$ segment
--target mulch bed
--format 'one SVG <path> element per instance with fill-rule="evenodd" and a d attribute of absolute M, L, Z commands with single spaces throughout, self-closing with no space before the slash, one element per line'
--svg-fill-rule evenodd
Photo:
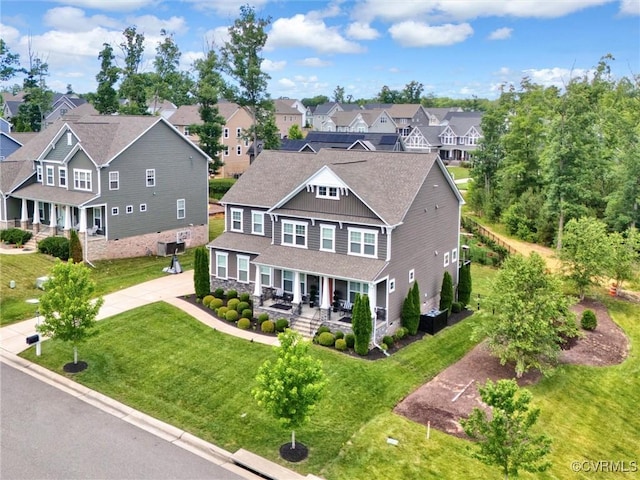
<path fill-rule="evenodd" d="M 459 423 L 459 418 L 466 418 L 474 407 L 486 408 L 481 401 L 477 386 L 485 383 L 488 378 L 493 381 L 514 377 L 514 366 L 509 364 L 502 366 L 497 358 L 491 356 L 485 341 L 475 347 L 463 358 L 443 371 L 429 382 L 419 388 L 408 396 L 395 407 L 395 412 L 417 422 L 425 425 L 429 422 L 434 428 L 459 437 L 466 437 Z M 584 335 L 572 348 L 561 352 L 560 362 L 565 363 L 598 366 L 619 364 L 628 356 L 629 342 L 623 331 L 615 324 L 603 304 L 590 300 L 586 300 L 573 307 L 579 321 L 582 311 L 587 307 L 596 313 L 598 325 L 594 331 L 581 330 Z M 534 384 L 542 377 L 538 371 L 530 371 L 517 380 L 519 385 L 524 386 Z"/>
<path fill-rule="evenodd" d="M 294 448 L 292 448 L 292 443 L 290 442 L 282 445 L 279 451 L 282 458 L 290 462 L 300 462 L 308 457 L 308 448 L 303 444 L 297 441 Z"/>
<path fill-rule="evenodd" d="M 78 361 L 77 363 L 73 363 L 73 362 L 65 364 L 63 367 L 63 371 L 67 373 L 78 373 L 88 368 L 88 364 L 86 362 L 82 361 Z"/>

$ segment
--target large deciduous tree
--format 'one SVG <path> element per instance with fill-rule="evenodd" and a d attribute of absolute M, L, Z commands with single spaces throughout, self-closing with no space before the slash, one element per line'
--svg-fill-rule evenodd
<path fill-rule="evenodd" d="M 422 94 L 425 86 L 421 83 L 416 81 L 412 81 L 406 84 L 402 92 L 402 97 L 404 102 L 412 104 L 419 104 L 421 100 Z"/>
<path fill-rule="evenodd" d="M 140 68 L 143 60 L 144 44 L 145 38 L 143 34 L 138 33 L 135 26 L 129 26 L 123 31 L 124 41 L 119 45 L 124 55 L 124 66 L 121 70 L 122 76 L 122 81 L 120 85 L 120 97 L 127 101 L 121 106 L 119 111 L 124 114 L 141 115 L 147 113 L 145 79 L 144 75 L 140 73 Z"/>
<path fill-rule="evenodd" d="M 517 255 L 510 255 L 505 261 L 495 280 L 485 303 L 487 307 L 484 312 L 485 320 L 476 333 L 488 336 L 488 344 L 492 353 L 499 358 L 501 364 L 514 363 L 516 376 L 520 377 L 530 369 L 537 369 L 546 375 L 557 362 L 562 343 L 578 334 L 574 315 L 569 308 L 572 300 L 563 293 L 560 280 L 555 276 L 547 272 L 544 259 L 535 252 L 528 257 Z"/>
<path fill-rule="evenodd" d="M 505 479 L 518 476 L 519 469 L 534 473 L 545 471 L 550 467 L 550 462 L 544 459 L 550 451 L 551 441 L 545 434 L 536 434 L 532 430 L 539 417 L 540 409 L 529 406 L 533 396 L 529 391 L 520 389 L 514 380 L 500 380 L 494 384 L 490 379 L 485 385 L 479 387 L 481 399 L 491 409 L 491 415 L 476 407 L 468 418 L 460 421 L 465 433 L 477 442 L 477 449 L 472 455 L 487 465 L 500 467 Z"/>
<path fill-rule="evenodd" d="M 252 394 L 260 406 L 264 407 L 268 412 L 281 422 L 284 427 L 291 428 L 292 449 L 296 449 L 295 436 L 295 429 L 308 422 L 326 384 L 326 377 L 322 369 L 322 364 L 319 360 L 315 360 L 308 354 L 309 344 L 296 332 L 289 329 L 278 335 L 280 346 L 275 347 L 277 358 L 275 362 L 267 359 L 260 368 L 256 377 L 257 386 L 252 390 Z"/>
<path fill-rule="evenodd" d="M 99 53 L 98 57 L 101 61 L 101 71 L 95 76 L 98 83 L 96 94 L 94 98 L 94 106 L 99 113 L 108 115 L 118 112 L 119 104 L 118 94 L 114 86 L 118 81 L 120 70 L 115 64 L 115 57 L 112 46 L 107 43 L 103 43 L 103 50 Z"/>
<path fill-rule="evenodd" d="M 628 281 L 635 278 L 635 274 L 640 258 L 640 235 L 636 228 L 630 228 L 623 234 L 615 232 L 609 234 L 609 242 L 611 250 L 611 257 L 606 272 L 615 281 L 616 292 L 621 289 L 624 281 Z"/>
<path fill-rule="evenodd" d="M 10 80 L 23 70 L 20 67 L 20 58 L 19 54 L 11 53 L 4 40 L 0 38 L 0 81 L 4 82 Z"/>
<path fill-rule="evenodd" d="M 23 101 L 18 108 L 18 112 L 14 119 L 15 129 L 18 132 L 38 132 L 43 128 L 45 119 L 52 107 L 53 93 L 48 87 L 46 83 L 46 77 L 49 75 L 48 70 L 48 64 L 41 59 L 32 49 L 29 44 L 29 67 L 26 71 L 26 76 L 23 82 L 23 88 L 24 94 Z"/>
<path fill-rule="evenodd" d="M 67 262 L 57 261 L 52 269 L 49 280 L 44 285 L 45 291 L 40 298 L 39 309 L 44 318 L 43 322 L 36 328 L 38 332 L 72 344 L 74 355 L 74 364 L 78 363 L 77 346 L 89 336 L 94 325 L 96 317 L 103 303 L 102 297 L 94 299 L 95 284 L 90 278 L 90 271 L 82 264 L 76 264 L 71 259 Z"/>

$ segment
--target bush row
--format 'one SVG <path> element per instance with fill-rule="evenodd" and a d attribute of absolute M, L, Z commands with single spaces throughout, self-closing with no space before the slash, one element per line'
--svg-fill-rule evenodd
<path fill-rule="evenodd" d="M 69 240 L 65 237 L 53 236 L 55 237 L 48 237 L 44 239 L 38 243 L 38 248 L 39 252 L 53 256 L 59 258 L 64 261 L 67 261 L 69 257 Z"/>
<path fill-rule="evenodd" d="M 9 244 L 14 244 L 18 246 L 21 246 L 28 242 L 32 237 L 32 233 L 27 231 L 22 230 L 18 228 L 10 228 L 5 230 L 0 231 L 0 240 Z"/>

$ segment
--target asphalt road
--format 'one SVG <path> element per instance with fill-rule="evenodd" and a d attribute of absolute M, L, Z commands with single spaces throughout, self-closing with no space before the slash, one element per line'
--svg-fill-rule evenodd
<path fill-rule="evenodd" d="M 4 480 L 25 479 L 148 479 L 152 480 L 169 479 L 239 479 L 243 478 L 223 468 L 98 409 L 32 377 L 0 362 L 0 478 Z"/>

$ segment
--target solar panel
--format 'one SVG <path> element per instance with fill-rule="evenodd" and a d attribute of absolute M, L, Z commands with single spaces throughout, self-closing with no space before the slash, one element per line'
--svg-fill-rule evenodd
<path fill-rule="evenodd" d="M 397 141 L 397 136 L 395 135 L 383 135 L 380 140 L 379 144 L 382 145 L 394 145 Z"/>

